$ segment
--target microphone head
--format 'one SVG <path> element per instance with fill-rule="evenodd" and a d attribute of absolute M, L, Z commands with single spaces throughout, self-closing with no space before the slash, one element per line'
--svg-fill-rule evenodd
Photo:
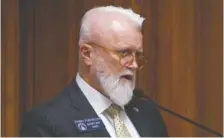
<path fill-rule="evenodd" d="M 144 93 L 141 89 L 137 88 L 135 88 L 133 92 L 134 96 L 135 96 L 140 98 L 145 97 L 144 94 Z"/>
<path fill-rule="evenodd" d="M 149 97 L 145 95 L 142 89 L 136 88 L 135 88 L 133 92 L 133 95 L 137 98 L 141 98 L 142 100 L 146 100 L 150 102 L 155 104 L 155 102 Z"/>

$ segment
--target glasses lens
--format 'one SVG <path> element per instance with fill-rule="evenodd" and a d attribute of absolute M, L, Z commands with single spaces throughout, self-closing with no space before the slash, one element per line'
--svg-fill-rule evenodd
<path fill-rule="evenodd" d="M 120 63 L 122 66 L 126 66 L 132 64 L 132 63 L 134 60 L 134 56 L 130 55 L 132 56 L 127 56 L 120 58 Z M 143 55 L 136 57 L 136 61 L 138 65 L 138 69 L 141 70 L 143 68 L 146 61 Z"/>
<path fill-rule="evenodd" d="M 120 63 L 122 66 L 126 66 L 132 63 L 133 59 L 133 56 L 131 55 L 127 55 L 129 56 L 121 57 L 120 59 Z"/>

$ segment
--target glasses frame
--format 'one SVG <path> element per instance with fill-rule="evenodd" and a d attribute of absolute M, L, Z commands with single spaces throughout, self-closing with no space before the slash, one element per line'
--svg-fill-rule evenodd
<path fill-rule="evenodd" d="M 135 59 L 136 61 L 136 54 L 132 54 L 134 53 L 133 51 L 131 55 L 132 55 L 132 60 L 127 63 L 129 64 L 126 64 L 122 65 L 121 62 L 122 58 L 124 58 L 121 52 L 120 52 L 116 50 L 104 47 L 98 44 L 92 43 L 88 42 L 90 43 L 86 43 L 86 44 L 94 47 L 98 47 L 103 49 L 107 52 L 109 53 L 110 52 L 116 53 L 117 56 L 118 54 L 119 60 L 119 64 L 124 67 L 126 67 L 132 64 Z M 145 62 L 140 66 L 138 65 L 138 70 L 142 70 L 143 69 L 145 64 L 147 61 L 144 56 L 144 54 L 140 55 L 145 59 L 143 61 Z M 138 64 L 138 62 L 136 63 Z"/>

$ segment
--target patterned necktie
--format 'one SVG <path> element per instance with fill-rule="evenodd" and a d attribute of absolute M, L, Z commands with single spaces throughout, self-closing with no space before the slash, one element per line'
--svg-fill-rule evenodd
<path fill-rule="evenodd" d="M 120 112 L 122 109 L 118 106 L 114 104 L 113 104 L 106 110 L 108 114 L 112 117 L 114 125 L 115 130 L 116 132 L 116 136 L 119 137 L 131 137 L 131 136 L 123 122 L 120 117 Z"/>

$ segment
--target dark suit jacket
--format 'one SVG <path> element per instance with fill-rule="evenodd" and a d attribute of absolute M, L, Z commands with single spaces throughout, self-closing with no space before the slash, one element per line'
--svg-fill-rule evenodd
<path fill-rule="evenodd" d="M 96 118 L 98 117 L 94 110 L 91 106 L 82 92 L 74 79 L 72 83 L 67 87 L 53 100 L 47 103 L 34 107 L 28 112 L 25 115 L 22 123 L 21 132 L 20 136 L 41 137 L 55 137 L 53 136 L 68 137 L 110 137 L 110 136 L 103 124 L 103 129 L 99 129 L 94 131 L 79 132 L 73 120 L 81 120 L 91 118 Z M 159 112 L 150 102 L 136 97 L 133 97 L 132 101 L 125 107 L 127 114 L 137 130 L 141 137 L 167 137 L 167 132 L 164 121 L 163 121 Z"/>

